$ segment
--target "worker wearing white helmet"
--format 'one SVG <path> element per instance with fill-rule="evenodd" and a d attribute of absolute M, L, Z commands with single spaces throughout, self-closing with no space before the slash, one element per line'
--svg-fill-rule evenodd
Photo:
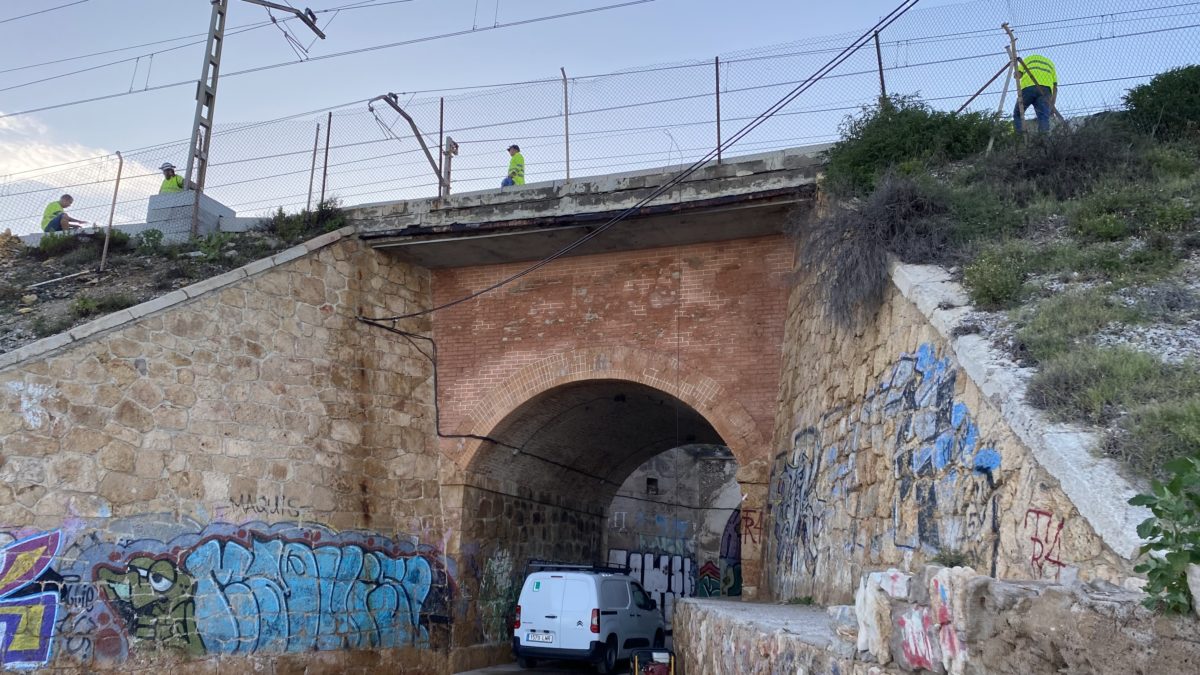
<path fill-rule="evenodd" d="M 160 194 L 173 193 L 181 192 L 185 190 L 184 178 L 175 173 L 175 166 L 169 162 L 164 162 L 159 168 L 163 172 L 164 178 L 160 188 Z"/>

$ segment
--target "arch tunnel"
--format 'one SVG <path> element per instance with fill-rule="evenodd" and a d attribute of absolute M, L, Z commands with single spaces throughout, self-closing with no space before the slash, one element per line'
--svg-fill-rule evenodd
<path fill-rule="evenodd" d="M 722 437 L 702 414 L 673 395 L 641 383 L 610 379 L 594 379 L 560 385 L 531 397 L 497 423 L 463 472 L 460 554 L 470 576 L 480 581 L 470 611 L 486 642 L 506 640 L 509 616 L 530 560 L 626 565 L 656 599 L 669 625 L 675 601 L 680 597 L 740 594 L 740 490 L 736 478 L 738 464 Z"/>

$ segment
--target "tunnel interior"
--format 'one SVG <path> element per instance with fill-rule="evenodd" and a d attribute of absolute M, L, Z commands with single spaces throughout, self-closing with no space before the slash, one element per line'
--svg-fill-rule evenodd
<path fill-rule="evenodd" d="M 733 557 L 741 540 L 736 534 L 736 510 L 741 497 L 735 478 L 737 464 L 720 435 L 703 415 L 676 397 L 643 384 L 619 380 L 591 380 L 558 386 L 523 403 L 496 425 L 466 471 L 462 519 L 462 554 L 480 580 L 479 609 L 485 640 L 502 642 L 507 632 L 507 620 L 530 560 L 626 565 L 659 602 L 660 609 L 669 621 L 674 600 L 688 595 L 735 595 Z M 725 534 L 732 524 L 735 533 L 732 539 Z"/>

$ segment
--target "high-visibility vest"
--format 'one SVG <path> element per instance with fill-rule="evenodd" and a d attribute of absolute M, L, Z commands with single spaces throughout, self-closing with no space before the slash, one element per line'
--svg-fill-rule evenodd
<path fill-rule="evenodd" d="M 1023 58 L 1026 68 L 1021 68 L 1021 78 L 1020 85 L 1021 89 L 1037 85 L 1053 88 L 1058 83 L 1054 63 L 1045 56 L 1034 54 Z"/>
<path fill-rule="evenodd" d="M 525 161 L 522 154 L 518 152 L 511 157 L 509 167 L 509 174 L 516 185 L 521 185 L 525 184 Z"/>
<path fill-rule="evenodd" d="M 42 231 L 44 231 L 48 225 L 56 216 L 65 210 L 57 199 L 56 201 L 52 202 L 45 208 L 41 224 Z"/>
<path fill-rule="evenodd" d="M 160 189 L 160 194 L 183 192 L 184 188 L 184 181 L 182 177 L 176 174 L 169 178 L 165 178 L 162 183 Z"/>

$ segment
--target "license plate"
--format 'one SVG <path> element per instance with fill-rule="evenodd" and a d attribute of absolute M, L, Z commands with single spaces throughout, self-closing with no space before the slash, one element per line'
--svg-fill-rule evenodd
<path fill-rule="evenodd" d="M 553 643 L 553 635 L 548 633 L 529 633 L 526 640 L 530 642 Z"/>

